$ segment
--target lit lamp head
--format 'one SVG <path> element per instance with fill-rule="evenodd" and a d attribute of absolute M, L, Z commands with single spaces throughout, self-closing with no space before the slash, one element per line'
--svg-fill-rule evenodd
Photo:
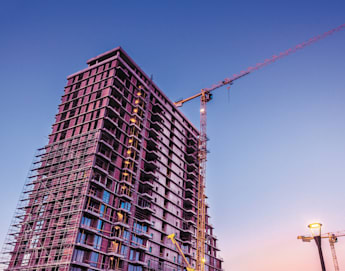
<path fill-rule="evenodd" d="M 308 227 L 310 230 L 313 237 L 317 236 L 321 236 L 321 230 L 322 224 L 320 223 L 311 223 L 313 224 L 309 224 Z"/>

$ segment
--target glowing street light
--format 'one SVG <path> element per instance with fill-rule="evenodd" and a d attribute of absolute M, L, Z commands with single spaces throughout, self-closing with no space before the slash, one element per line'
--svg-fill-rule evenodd
<path fill-rule="evenodd" d="M 309 224 L 308 227 L 309 228 L 314 239 L 317 245 L 320 259 L 322 270 L 322 271 L 326 271 L 325 266 L 322 250 L 321 245 L 321 230 L 322 224 L 320 223 L 311 223 L 313 224 Z"/>
<path fill-rule="evenodd" d="M 320 223 L 311 223 L 313 224 L 309 224 L 308 227 L 310 230 L 313 237 L 316 236 L 321 236 L 321 230 L 322 224 Z"/>

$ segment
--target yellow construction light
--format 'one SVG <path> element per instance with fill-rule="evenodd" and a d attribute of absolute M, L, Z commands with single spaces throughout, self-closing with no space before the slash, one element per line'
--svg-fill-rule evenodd
<path fill-rule="evenodd" d="M 131 154 L 131 150 L 129 150 L 128 149 L 127 154 Z"/>
<path fill-rule="evenodd" d="M 140 84 L 138 88 L 141 89 L 142 87 Z"/>
<path fill-rule="evenodd" d="M 122 220 L 123 218 L 123 214 L 119 212 L 117 214 L 119 220 Z"/>
<path fill-rule="evenodd" d="M 133 124 L 134 122 L 135 124 L 136 120 L 135 118 L 131 118 L 130 120 Z"/>
<path fill-rule="evenodd" d="M 141 92 L 138 92 L 137 95 L 140 96 L 141 96 Z"/>
<path fill-rule="evenodd" d="M 128 161 L 123 162 L 128 165 L 129 164 L 131 163 Z"/>
<path fill-rule="evenodd" d="M 136 108 L 132 111 L 135 113 L 139 112 L 138 111 L 138 109 Z"/>
<path fill-rule="evenodd" d="M 126 172 L 125 173 L 124 171 L 123 176 L 128 176 L 130 174 Z"/>
<path fill-rule="evenodd" d="M 203 263 L 207 262 L 206 261 L 205 257 L 204 259 L 203 257 L 201 261 L 203 262 L 201 263 Z"/>
<path fill-rule="evenodd" d="M 129 143 L 133 143 L 133 139 L 129 139 Z"/>
<path fill-rule="evenodd" d="M 139 104 L 139 100 L 137 100 L 139 99 L 135 100 L 135 104 Z"/>

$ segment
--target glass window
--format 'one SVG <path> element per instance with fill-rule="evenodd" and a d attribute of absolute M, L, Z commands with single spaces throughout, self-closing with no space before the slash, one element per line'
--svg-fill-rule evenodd
<path fill-rule="evenodd" d="M 121 255 L 127 256 L 125 255 L 127 255 L 128 247 L 124 245 L 122 245 L 121 248 Z"/>
<path fill-rule="evenodd" d="M 90 261 L 90 265 L 94 267 L 97 267 L 98 260 L 99 254 L 100 253 L 92 252 L 91 251 Z"/>
<path fill-rule="evenodd" d="M 123 238 L 127 240 L 131 239 L 130 238 L 130 233 L 126 230 L 124 230 L 123 234 Z"/>
<path fill-rule="evenodd" d="M 131 249 L 130 252 L 130 260 L 134 260 L 135 255 L 135 251 Z"/>
<path fill-rule="evenodd" d="M 105 205 L 101 204 L 100 212 L 100 216 L 103 217 L 105 210 Z"/>
<path fill-rule="evenodd" d="M 98 220 L 97 227 L 98 230 L 101 231 L 103 230 L 103 224 L 104 224 L 102 220 Z"/>
<path fill-rule="evenodd" d="M 143 244 L 143 239 L 139 237 L 133 235 L 132 238 L 132 245 L 137 246 L 142 246 Z"/>
<path fill-rule="evenodd" d="M 93 247 L 97 249 L 100 249 L 101 248 L 102 238 L 101 236 L 95 235 L 94 238 L 94 242 Z"/>
<path fill-rule="evenodd" d="M 83 262 L 84 252 L 84 251 L 79 249 L 75 249 L 73 257 L 73 261 L 82 262 Z"/>
<path fill-rule="evenodd" d="M 91 224 L 91 219 L 87 217 L 82 217 L 82 222 L 81 223 L 86 226 L 90 226 Z"/>
<path fill-rule="evenodd" d="M 128 202 L 121 202 L 120 208 L 121 207 L 123 209 L 128 210 L 126 211 L 130 211 L 131 207 L 131 204 Z"/>
<path fill-rule="evenodd" d="M 110 197 L 110 193 L 108 191 L 104 191 L 103 194 L 103 201 L 108 204 L 109 202 Z"/>
<path fill-rule="evenodd" d="M 77 243 L 81 243 L 84 244 L 85 242 L 85 237 L 86 237 L 85 233 L 79 232 L 77 238 Z"/>

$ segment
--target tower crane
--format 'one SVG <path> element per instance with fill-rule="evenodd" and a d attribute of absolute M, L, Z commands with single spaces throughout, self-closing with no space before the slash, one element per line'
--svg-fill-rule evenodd
<path fill-rule="evenodd" d="M 212 98 L 213 91 L 227 85 L 229 88 L 233 83 L 233 82 L 280 59 L 289 55 L 333 34 L 334 33 L 342 30 L 345 28 L 345 24 L 343 24 L 326 32 L 309 39 L 291 48 L 261 62 L 240 72 L 239 74 L 235 74 L 215 84 L 208 88 L 203 89 L 198 93 L 188 98 L 180 100 L 174 103 L 177 107 L 181 107 L 185 103 L 196 98 L 200 97 L 200 130 L 198 144 L 198 156 L 199 164 L 198 175 L 197 216 L 196 250 L 197 248 L 196 259 L 196 271 L 205 271 L 205 260 L 206 222 L 205 196 L 207 149 L 207 135 L 206 131 L 207 123 L 207 104 Z M 180 255 L 184 256 L 181 250 Z"/>
<path fill-rule="evenodd" d="M 329 241 L 334 266 L 334 270 L 336 271 L 340 271 L 339 266 L 336 254 L 336 252 L 334 244 L 337 242 L 338 242 L 338 237 L 344 237 L 345 235 L 345 231 L 339 231 L 337 232 L 332 232 L 326 233 L 321 235 L 321 238 L 327 238 Z M 300 239 L 304 242 L 309 242 L 314 239 L 313 238 L 312 236 L 298 236 L 297 239 Z"/>

